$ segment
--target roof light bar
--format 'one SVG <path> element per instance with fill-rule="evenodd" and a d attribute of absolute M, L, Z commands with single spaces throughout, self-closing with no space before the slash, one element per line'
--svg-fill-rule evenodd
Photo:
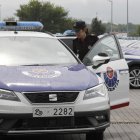
<path fill-rule="evenodd" d="M 10 21 L 8 22 L 0 22 L 0 30 L 3 31 L 31 31 L 42 30 L 43 29 L 43 25 L 41 22 L 35 21 L 31 21 L 33 22 L 29 21 L 20 22 L 12 21 L 13 22 Z"/>

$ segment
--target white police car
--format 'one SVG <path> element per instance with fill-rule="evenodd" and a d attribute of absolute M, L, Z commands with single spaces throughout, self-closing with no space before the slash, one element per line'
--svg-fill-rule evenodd
<path fill-rule="evenodd" d="M 42 28 L 42 24 L 37 22 L 2 22 L 0 25 L 1 30 L 15 30 L 13 31 L 1 31 L 0 34 L 0 106 L 0 137 L 5 135 L 26 134 L 57 133 L 86 133 L 86 140 L 95 139 L 102 140 L 104 131 L 110 125 L 110 108 L 116 108 L 128 105 L 129 104 L 128 91 L 128 68 L 116 41 L 114 36 L 108 36 L 99 41 L 95 46 L 95 48 L 110 47 L 106 51 L 111 54 L 110 57 L 99 56 L 97 49 L 94 58 L 92 55 L 92 51 L 86 56 L 85 61 L 88 65 L 88 68 L 79 60 L 67 46 L 56 38 L 46 33 L 26 31 L 16 31 L 21 29 L 24 30 L 37 28 L 38 29 Z M 111 91 L 110 100 L 108 95 L 107 88 Z M 105 78 L 105 84 L 103 81 L 100 77 Z M 107 64 L 106 64 L 109 59 L 112 60 Z M 97 76 L 94 71 L 99 74 Z M 114 52 L 110 51 L 111 48 Z M 123 82 L 125 78 L 126 82 Z M 95 69 L 91 67 L 96 67 Z"/>
<path fill-rule="evenodd" d="M 119 39 L 124 55 L 125 58 L 128 64 L 129 68 L 129 73 L 130 77 L 129 78 L 130 88 L 140 88 L 140 40 L 132 40 L 128 38 L 123 38 L 125 39 L 121 38 L 123 39 Z"/>

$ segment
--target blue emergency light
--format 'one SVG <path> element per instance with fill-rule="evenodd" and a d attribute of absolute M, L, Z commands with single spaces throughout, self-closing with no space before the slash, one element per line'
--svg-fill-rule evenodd
<path fill-rule="evenodd" d="M 29 21 L 23 21 L 25 22 L 19 21 L 20 22 L 16 21 L 9 21 L 7 22 L 0 22 L 0 30 L 3 31 L 37 31 L 43 29 L 43 25 L 41 22 L 35 21 L 31 21 L 33 22 Z"/>

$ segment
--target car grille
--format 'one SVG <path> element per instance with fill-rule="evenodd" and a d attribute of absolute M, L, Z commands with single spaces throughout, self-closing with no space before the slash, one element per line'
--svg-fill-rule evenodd
<path fill-rule="evenodd" d="M 70 102 L 74 102 L 76 99 L 79 93 L 80 92 L 42 92 L 44 93 L 40 92 L 41 93 L 37 92 L 39 93 L 25 93 L 23 94 L 27 97 L 30 102 L 35 103 L 59 103 Z"/>

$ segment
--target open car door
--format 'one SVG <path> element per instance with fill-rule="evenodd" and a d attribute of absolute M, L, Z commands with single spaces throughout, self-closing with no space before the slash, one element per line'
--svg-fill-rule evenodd
<path fill-rule="evenodd" d="M 83 60 L 83 63 L 92 71 L 93 71 L 101 77 L 104 81 L 107 88 L 109 92 L 111 109 L 114 109 L 126 106 L 130 105 L 129 104 L 129 77 L 128 66 L 124 58 L 122 53 L 121 48 L 115 35 L 108 35 L 101 38 L 100 39 L 91 49 L 88 54 L 87 54 Z"/>

